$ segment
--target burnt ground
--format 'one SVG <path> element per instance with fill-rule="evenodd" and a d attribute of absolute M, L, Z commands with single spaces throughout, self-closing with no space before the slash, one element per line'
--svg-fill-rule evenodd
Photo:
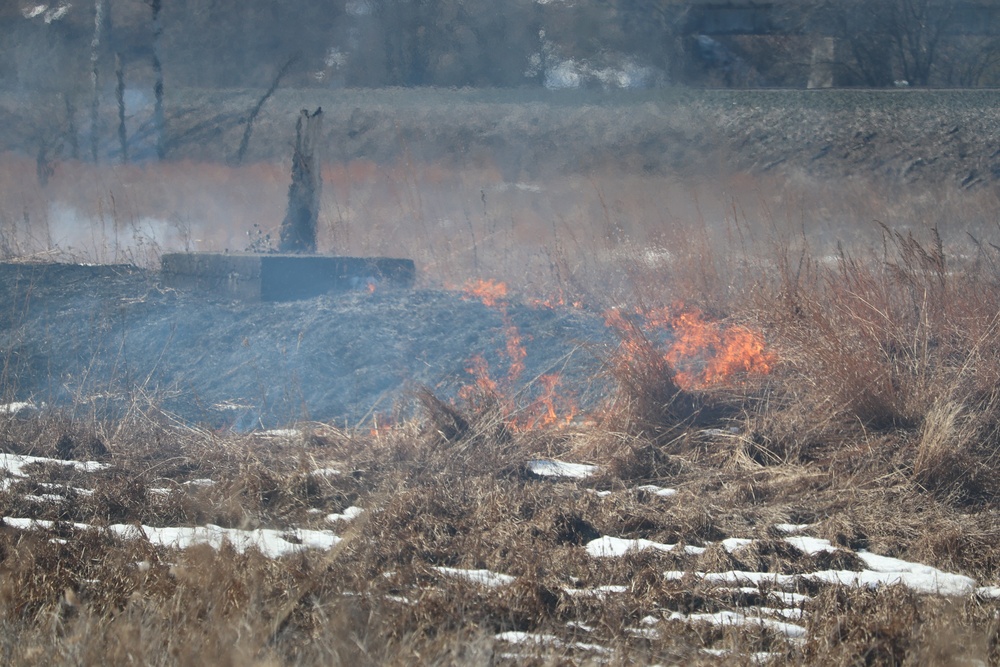
<path fill-rule="evenodd" d="M 0 332 L 6 400 L 27 400 L 72 408 L 75 414 L 116 416 L 131 408 L 161 407 L 186 422 L 239 429 L 280 426 L 304 418 L 353 425 L 371 419 L 407 416 L 414 390 L 425 385 L 444 398 L 454 397 L 459 388 L 475 381 L 467 370 L 475 354 L 488 361 L 491 375 L 503 384 L 510 369 L 502 311 L 456 292 L 437 290 L 350 292 L 285 303 L 244 303 L 214 298 L 209 294 L 167 290 L 158 285 L 157 274 L 126 265 L 0 264 L 0 301 L 13 306 L 0 312 Z M 601 396 L 599 357 L 608 336 L 600 316 L 569 308 L 530 307 L 511 302 L 506 308 L 526 347 L 525 370 L 506 389 L 527 405 L 541 388 L 532 380 L 548 372 L 561 374 L 560 394 L 574 397 L 581 406 L 593 405 Z"/>

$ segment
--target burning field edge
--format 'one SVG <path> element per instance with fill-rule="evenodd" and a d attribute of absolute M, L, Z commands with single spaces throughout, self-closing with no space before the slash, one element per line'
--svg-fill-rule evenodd
<path fill-rule="evenodd" d="M 875 250 L 841 247 L 835 256 L 814 254 L 806 242 L 739 244 L 715 263 L 678 257 L 633 276 L 633 300 L 597 308 L 614 338 L 600 364 L 609 389 L 601 405 L 583 410 L 559 394 L 559 377 L 538 378 L 539 397 L 527 406 L 511 397 L 528 354 L 511 313 L 519 299 L 499 280 L 470 280 L 462 292 L 497 314 L 502 335 L 502 368 L 470 357 L 466 384 L 451 398 L 417 388 L 415 417 L 351 429 L 319 422 L 240 434 L 180 423 L 155 407 L 136 409 L 113 421 L 68 417 L 59 408 L 7 403 L 0 418 L 3 445 L 0 526 L 0 652 L 6 664 L 416 664 L 997 664 L 1000 659 L 1000 521 L 997 513 L 1000 353 L 1000 298 L 996 246 L 976 239 L 961 246 L 947 245 L 934 227 L 921 235 L 883 227 Z M 595 293 L 567 291 L 547 307 L 568 308 Z"/>

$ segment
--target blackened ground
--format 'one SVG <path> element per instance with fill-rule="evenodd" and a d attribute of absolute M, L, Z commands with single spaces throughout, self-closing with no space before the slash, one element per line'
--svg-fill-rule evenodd
<path fill-rule="evenodd" d="M 119 414 L 123 410 L 156 406 L 186 421 L 242 429 L 278 426 L 305 419 L 355 424 L 371 418 L 409 412 L 413 390 L 424 385 L 446 399 L 474 380 L 467 369 L 476 354 L 487 360 L 492 376 L 503 385 L 511 364 L 505 353 L 507 333 L 500 311 L 451 291 L 413 290 L 339 293 L 288 303 L 247 303 L 220 299 L 208 294 L 163 289 L 155 274 L 127 265 L 0 264 L 0 314 L 3 400 L 29 400 L 70 407 L 78 414 Z M 599 381 L 601 352 L 610 340 L 600 316 L 575 309 L 534 308 L 512 302 L 506 309 L 526 348 L 525 369 L 509 388 L 526 405 L 542 388 L 532 381 L 542 374 L 560 373 L 560 393 L 587 407 L 599 401 L 605 387 Z"/>

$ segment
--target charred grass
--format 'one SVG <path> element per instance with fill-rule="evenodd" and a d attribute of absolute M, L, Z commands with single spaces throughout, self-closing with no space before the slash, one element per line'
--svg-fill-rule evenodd
<path fill-rule="evenodd" d="M 899 585 L 867 589 L 796 580 L 805 638 L 794 642 L 768 624 L 724 625 L 684 620 L 690 616 L 764 607 L 776 592 L 769 582 L 742 588 L 713 583 L 693 573 L 737 571 L 797 575 L 824 570 L 861 571 L 863 550 L 973 577 L 980 585 L 1000 584 L 1000 460 L 996 451 L 1000 434 L 1000 253 L 979 228 L 965 240 L 943 237 L 937 227 L 873 226 L 871 236 L 838 245 L 806 231 L 794 236 L 753 226 L 735 205 L 725 224 L 682 227 L 635 222 L 651 211 L 628 209 L 629 198 L 653 186 L 642 180 L 593 187 L 594 202 L 573 209 L 587 228 L 564 221 L 539 238 L 490 210 L 503 190 L 485 192 L 470 237 L 434 222 L 440 211 L 417 200 L 427 185 L 403 170 L 390 188 L 413 224 L 397 238 L 392 225 L 366 233 L 425 248 L 424 265 L 438 282 L 469 275 L 527 276 L 539 290 L 623 313 L 698 309 L 714 322 L 758 333 L 775 359 L 767 374 L 737 372 L 724 382 L 686 384 L 663 348 L 663 336 L 637 317 L 610 318 L 619 344 L 596 350 L 613 390 L 601 409 L 557 426 L 526 428 L 508 396 L 479 386 L 456 403 L 420 389 L 412 397 L 419 416 L 392 425 L 345 429 L 322 423 L 302 423 L 294 433 L 234 434 L 180 424 L 155 410 L 135 409 L 120 423 L 67 417 L 53 407 L 27 417 L 0 415 L 3 452 L 105 465 L 95 471 L 39 461 L 6 478 L 0 494 L 0 516 L 48 521 L 30 530 L 0 525 L 0 659 L 6 664 L 508 664 L 749 664 L 757 660 L 814 665 L 998 664 L 999 608 L 995 597 L 921 595 Z M 279 529 L 334 529 L 343 540 L 327 551 L 306 550 L 277 559 L 229 545 L 164 548 L 111 531 L 112 524 Z M 337 175 L 339 217 L 328 222 L 328 238 L 360 253 L 388 247 L 354 235 L 354 209 L 382 192 L 346 170 Z M 681 546 L 671 551 L 633 551 L 616 558 L 593 558 L 585 546 L 602 535 Z M 598 466 L 589 478 L 558 480 L 537 475 L 530 462 L 553 458 Z M 836 549 L 809 554 L 787 542 L 778 524 L 802 524 Z M 493 587 L 440 568 L 501 573 L 514 580 Z M 331 525 L 325 516 L 364 507 L 355 520 Z M 740 548 L 723 548 L 727 537 L 754 540 Z M 441 237 L 449 248 L 439 255 L 429 249 Z"/>

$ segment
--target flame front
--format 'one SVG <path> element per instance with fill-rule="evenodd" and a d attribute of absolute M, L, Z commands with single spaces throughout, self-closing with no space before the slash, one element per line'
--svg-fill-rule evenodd
<path fill-rule="evenodd" d="M 464 287 L 463 292 L 467 297 L 479 299 L 482 303 L 488 307 L 495 307 L 501 303 L 505 306 L 508 291 L 505 283 L 490 279 L 486 280 L 479 279 L 468 281 Z"/>
<path fill-rule="evenodd" d="M 635 313 L 650 331 L 662 330 L 670 337 L 665 346 L 664 358 L 676 371 L 674 379 L 681 388 L 691 390 L 731 384 L 741 376 L 769 374 L 777 360 L 773 352 L 767 350 L 761 332 L 739 325 L 727 326 L 719 322 L 707 320 L 701 310 L 679 306 L 674 308 L 636 309 Z M 619 311 L 613 310 L 605 314 L 606 325 L 626 334 L 623 338 L 624 353 L 628 355 L 630 342 L 634 346 L 638 344 L 634 328 Z"/>
<path fill-rule="evenodd" d="M 528 405 L 519 410 L 512 396 L 516 393 L 515 385 L 524 371 L 527 354 L 522 334 L 508 311 L 508 290 L 506 284 L 498 281 L 479 279 L 467 282 L 462 291 L 466 297 L 480 300 L 485 306 L 497 309 L 502 319 L 505 342 L 503 351 L 510 362 L 506 376 L 500 383 L 491 376 L 487 361 L 479 354 L 471 359 L 467 371 L 474 379 L 474 385 L 462 387 L 458 396 L 465 400 L 473 400 L 477 392 L 492 395 L 500 399 L 510 414 L 516 414 L 511 421 L 511 426 L 516 430 L 525 430 L 552 425 L 569 425 L 577 412 L 576 404 L 570 399 L 556 395 L 555 388 L 561 380 L 558 374 L 542 375 L 537 380 L 542 392 Z M 552 305 L 533 302 L 533 305 Z"/>

